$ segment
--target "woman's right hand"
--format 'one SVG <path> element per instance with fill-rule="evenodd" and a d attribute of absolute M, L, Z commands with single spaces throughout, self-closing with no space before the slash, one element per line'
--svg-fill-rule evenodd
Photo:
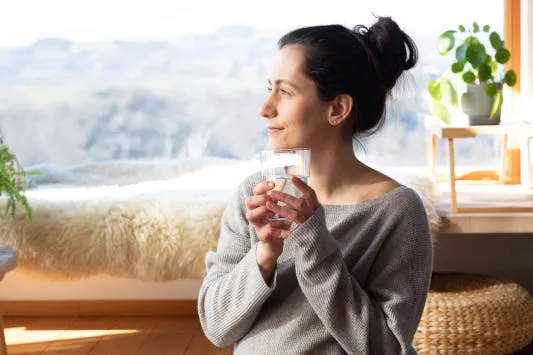
<path fill-rule="evenodd" d="M 266 193 L 274 188 L 275 183 L 264 181 L 255 186 L 253 190 L 253 195 L 246 199 L 246 206 L 247 208 L 246 217 L 253 226 L 259 239 L 256 252 L 257 257 L 257 261 L 266 282 L 269 277 L 265 277 L 271 274 L 283 249 L 284 240 L 280 237 L 282 232 L 290 229 L 290 223 L 274 221 L 269 221 L 269 215 L 273 213 L 267 209 L 266 205 L 267 201 L 272 201 L 271 197 Z"/>

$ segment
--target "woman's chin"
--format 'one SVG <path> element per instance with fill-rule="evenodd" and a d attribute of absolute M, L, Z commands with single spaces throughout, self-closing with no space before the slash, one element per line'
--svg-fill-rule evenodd
<path fill-rule="evenodd" d="M 278 142 L 269 142 L 268 147 L 269 149 L 274 150 L 281 150 L 294 148 L 289 145 L 285 144 L 282 144 Z"/>
<path fill-rule="evenodd" d="M 309 148 L 308 146 L 304 144 L 300 144 L 274 143 L 269 143 L 268 145 L 268 149 L 275 150 L 285 150 L 294 149 Z"/>

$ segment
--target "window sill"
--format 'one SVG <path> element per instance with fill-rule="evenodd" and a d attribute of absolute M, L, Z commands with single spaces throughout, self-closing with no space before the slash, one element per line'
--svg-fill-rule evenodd
<path fill-rule="evenodd" d="M 449 184 L 438 184 L 439 199 L 436 203 L 437 210 L 443 221 L 442 234 L 502 234 L 533 233 L 533 212 L 489 212 L 467 213 L 452 213 L 450 209 Z M 521 185 L 500 185 L 492 183 L 478 184 L 469 184 L 465 182 L 457 185 L 458 206 L 467 207 L 511 207 L 533 207 L 533 189 L 529 189 Z"/>
<path fill-rule="evenodd" d="M 422 166 L 400 167 L 376 166 L 377 169 L 409 185 L 410 182 L 417 183 L 420 177 L 428 182 L 424 192 L 434 203 L 438 213 L 443 220 L 442 234 L 533 234 L 533 212 L 506 212 L 450 213 L 450 187 L 448 171 L 445 166 L 437 166 L 434 176 L 432 175 L 429 168 Z M 533 190 L 521 185 L 503 185 L 496 181 L 476 181 L 457 181 L 457 191 L 458 205 L 465 207 L 489 207 L 504 206 L 533 207 Z M 457 176 L 465 175 L 471 171 L 490 170 L 490 167 L 482 166 L 460 166 L 456 168 Z"/>

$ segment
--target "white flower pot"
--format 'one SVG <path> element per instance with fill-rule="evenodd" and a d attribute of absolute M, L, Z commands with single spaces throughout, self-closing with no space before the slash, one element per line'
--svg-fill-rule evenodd
<path fill-rule="evenodd" d="M 461 110 L 468 116 L 469 124 L 472 125 L 498 125 L 500 122 L 501 109 L 491 118 L 490 117 L 491 110 L 494 102 L 494 98 L 487 96 L 485 90 L 486 83 L 482 83 L 480 84 L 468 84 L 466 88 L 466 92 L 461 95 Z"/>

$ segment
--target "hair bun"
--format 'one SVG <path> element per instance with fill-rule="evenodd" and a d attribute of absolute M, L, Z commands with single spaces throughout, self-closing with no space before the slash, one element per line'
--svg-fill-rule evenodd
<path fill-rule="evenodd" d="M 377 21 L 364 33 L 358 32 L 365 36 L 368 44 L 373 54 L 383 81 L 388 90 L 393 88 L 398 78 L 404 70 L 408 70 L 414 67 L 418 60 L 418 54 L 416 46 L 413 40 L 404 32 L 400 28 L 390 17 L 379 17 Z"/>

